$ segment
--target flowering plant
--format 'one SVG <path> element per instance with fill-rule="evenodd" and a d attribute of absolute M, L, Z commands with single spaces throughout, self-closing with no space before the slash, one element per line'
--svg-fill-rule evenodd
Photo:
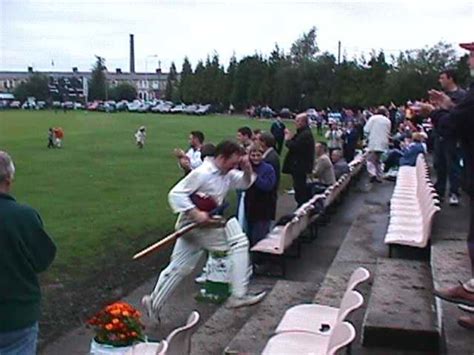
<path fill-rule="evenodd" d="M 107 306 L 87 321 L 88 325 L 93 327 L 96 334 L 94 339 L 99 343 L 115 346 L 128 346 L 138 341 L 144 341 L 143 331 L 144 327 L 140 320 L 140 313 L 130 305 L 124 302 L 117 302 Z"/>

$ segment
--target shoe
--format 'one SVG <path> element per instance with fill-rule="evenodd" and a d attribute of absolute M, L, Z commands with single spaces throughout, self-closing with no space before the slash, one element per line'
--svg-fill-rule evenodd
<path fill-rule="evenodd" d="M 449 200 L 449 205 L 452 206 L 458 206 L 459 204 L 459 200 L 457 195 L 455 194 L 451 194 Z"/>
<path fill-rule="evenodd" d="M 242 296 L 243 297 L 237 297 L 231 296 L 228 300 L 226 306 L 226 308 L 237 308 L 241 307 L 250 306 L 258 303 L 261 302 L 266 295 L 266 291 L 254 295 L 250 295 L 250 294 Z"/>
<path fill-rule="evenodd" d="M 458 319 L 458 324 L 462 327 L 470 330 L 474 330 L 474 316 L 460 316 Z"/>
<path fill-rule="evenodd" d="M 460 285 L 455 287 L 436 290 L 434 291 L 434 295 L 446 301 L 465 305 L 469 306 L 474 307 L 474 292 L 470 292 L 466 290 L 460 281 Z"/>
<path fill-rule="evenodd" d="M 201 284 L 203 284 L 207 281 L 207 277 L 206 273 L 202 272 L 204 273 L 202 273 L 194 279 L 195 283 L 203 285 Z"/>
<path fill-rule="evenodd" d="M 287 190 L 286 193 L 289 195 L 294 195 L 295 194 L 295 190 L 293 189 L 289 189 L 291 190 Z"/>
<path fill-rule="evenodd" d="M 470 313 L 474 313 L 474 307 L 468 306 L 461 304 L 460 305 L 459 303 L 458 308 L 466 312 Z"/>

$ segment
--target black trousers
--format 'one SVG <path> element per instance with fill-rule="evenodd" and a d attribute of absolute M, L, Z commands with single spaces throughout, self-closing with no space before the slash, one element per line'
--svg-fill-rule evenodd
<path fill-rule="evenodd" d="M 474 277 L 474 196 L 470 195 L 470 218 L 469 233 L 467 239 L 467 243 L 468 249 L 471 265 L 472 277 Z"/>
<path fill-rule="evenodd" d="M 292 176 L 293 181 L 293 185 L 295 192 L 295 199 L 297 203 L 298 206 L 300 206 L 304 203 L 308 201 L 310 197 L 308 186 L 306 182 L 307 177 L 306 173 L 293 173 Z"/>

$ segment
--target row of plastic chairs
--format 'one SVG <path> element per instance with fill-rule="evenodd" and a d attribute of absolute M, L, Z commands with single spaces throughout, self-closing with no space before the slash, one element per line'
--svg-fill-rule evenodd
<path fill-rule="evenodd" d="M 316 304 L 305 304 L 294 306 L 286 311 L 275 332 L 276 333 L 268 342 L 262 353 L 266 355 L 283 354 L 316 354 L 332 355 L 343 348 L 348 346 L 355 339 L 356 333 L 354 326 L 346 320 L 349 314 L 363 306 L 364 297 L 354 288 L 371 277 L 369 271 L 363 267 L 359 267 L 351 275 L 339 308 Z"/>
<path fill-rule="evenodd" d="M 310 200 L 299 207 L 293 214 L 293 218 L 284 225 L 279 225 L 274 227 L 267 236 L 252 247 L 251 251 L 276 255 L 283 255 L 286 249 L 290 247 L 293 243 L 301 234 L 305 230 L 328 208 L 340 197 L 342 193 L 348 186 L 352 178 L 357 175 L 360 171 L 366 158 L 366 154 L 360 153 L 349 165 L 350 173 L 343 175 L 337 182 L 326 189 L 324 193 L 314 195 Z"/>
<path fill-rule="evenodd" d="M 391 245 L 398 244 L 413 247 L 423 248 L 427 246 L 431 232 L 432 223 L 435 213 L 440 210 L 438 196 L 432 183 L 429 176 L 429 170 L 424 156 L 421 153 L 417 158 L 415 167 L 404 166 L 400 167 L 397 177 L 395 188 L 390 203 L 390 221 L 387 233 L 385 237 L 385 243 Z"/>
<path fill-rule="evenodd" d="M 135 344 L 125 355 L 186 355 L 191 353 L 191 337 L 193 332 L 199 321 L 200 317 L 199 313 L 197 311 L 193 311 L 190 315 L 185 325 L 174 330 L 167 336 L 167 338 L 159 342 L 144 342 Z"/>

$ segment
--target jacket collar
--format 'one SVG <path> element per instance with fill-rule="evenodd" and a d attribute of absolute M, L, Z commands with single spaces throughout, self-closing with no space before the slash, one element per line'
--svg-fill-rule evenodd
<path fill-rule="evenodd" d="M 15 201 L 15 198 L 12 196 L 8 194 L 0 192 L 0 199 L 11 200 Z"/>

